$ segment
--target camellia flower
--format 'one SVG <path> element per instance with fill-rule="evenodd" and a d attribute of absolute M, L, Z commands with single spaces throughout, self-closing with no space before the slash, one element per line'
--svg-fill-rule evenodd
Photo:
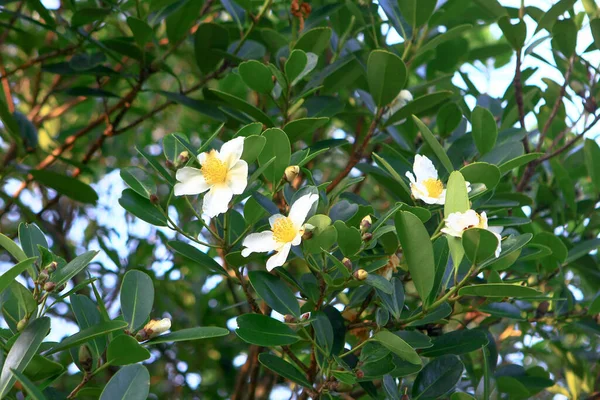
<path fill-rule="evenodd" d="M 226 212 L 233 195 L 242 194 L 247 185 L 248 165 L 241 157 L 243 151 L 244 137 L 238 137 L 223 144 L 220 151 L 213 150 L 199 154 L 198 158 L 201 168 L 183 167 L 177 171 L 176 178 L 179 182 L 175 185 L 174 190 L 175 196 L 200 194 L 208 191 L 203 200 L 202 211 L 211 218 Z"/>
<path fill-rule="evenodd" d="M 275 254 L 268 259 L 266 266 L 267 270 L 269 271 L 284 264 L 292 246 L 296 246 L 300 244 L 305 230 L 312 227 L 305 223 L 305 220 L 314 203 L 318 201 L 318 194 L 308 194 L 301 197 L 294 202 L 287 217 L 280 214 L 273 215 L 268 219 L 272 230 L 251 234 L 244 239 L 243 244 L 242 256 L 246 257 L 255 252 L 266 252 L 275 251 Z"/>
<path fill-rule="evenodd" d="M 445 202 L 446 190 L 442 181 L 438 179 L 438 173 L 432 162 L 428 157 L 416 154 L 413 166 L 414 175 L 410 172 L 406 172 L 406 175 L 410 181 L 411 192 L 413 197 L 422 201 L 428 204 L 438 204 L 443 205 Z M 466 181 L 467 191 L 470 191 L 470 183 Z"/>
<path fill-rule="evenodd" d="M 454 237 L 462 237 L 464 231 L 471 228 L 476 228 L 485 229 L 493 233 L 498 240 L 498 245 L 495 252 L 495 257 L 499 256 L 501 249 L 501 233 L 504 227 L 496 226 L 488 226 L 488 220 L 485 211 L 480 214 L 471 209 L 463 213 L 459 212 L 451 213 L 445 220 L 445 226 L 440 231 Z"/>
<path fill-rule="evenodd" d="M 409 102 L 413 100 L 413 97 L 410 91 L 406 90 L 401 90 L 394 100 L 390 104 L 389 108 L 383 116 L 384 119 L 388 119 L 390 117 L 399 110 L 405 106 Z"/>

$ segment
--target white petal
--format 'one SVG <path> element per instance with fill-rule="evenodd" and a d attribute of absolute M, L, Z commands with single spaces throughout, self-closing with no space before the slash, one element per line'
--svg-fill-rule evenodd
<path fill-rule="evenodd" d="M 175 184 L 174 189 L 174 193 L 176 196 L 187 195 L 193 195 L 203 193 L 211 187 L 206 182 L 200 170 L 200 169 L 189 167 L 184 167 L 176 171 L 176 179 L 180 182 Z"/>
<path fill-rule="evenodd" d="M 479 216 L 479 222 L 477 226 L 478 228 L 487 229 L 488 227 L 488 219 L 486 213 L 487 212 L 482 212 Z"/>
<path fill-rule="evenodd" d="M 232 168 L 240 159 L 243 152 L 244 141 L 244 137 L 240 136 L 233 139 L 223 144 L 220 150 L 220 159 L 227 164 L 229 168 Z"/>
<path fill-rule="evenodd" d="M 470 192 L 472 188 L 471 189 L 471 185 L 470 182 L 466 181 L 465 181 L 467 192 L 468 193 Z"/>
<path fill-rule="evenodd" d="M 302 234 L 298 233 L 291 243 L 294 246 L 299 246 L 302 240 Z"/>
<path fill-rule="evenodd" d="M 228 210 L 229 204 L 233 196 L 231 189 L 226 185 L 222 184 L 220 185 L 214 185 L 210 190 L 204 197 L 203 202 L 203 212 L 212 218 L 222 213 L 224 213 Z"/>
<path fill-rule="evenodd" d="M 227 182 L 230 188 L 234 194 L 239 194 L 243 193 L 246 188 L 247 184 L 248 174 L 248 164 L 242 160 L 238 160 L 234 165 L 229 171 L 227 177 Z"/>
<path fill-rule="evenodd" d="M 496 249 L 495 252 L 495 257 L 498 258 L 501 252 L 501 243 L 502 239 L 500 235 L 501 234 L 495 233 L 497 232 L 492 231 L 498 240 L 498 244 Z"/>
<path fill-rule="evenodd" d="M 208 155 L 208 152 L 202 152 L 204 153 L 200 153 L 197 157 L 197 159 L 200 165 L 203 165 L 205 162 Z M 214 150 L 216 153 L 218 156 L 218 151 Z"/>
<path fill-rule="evenodd" d="M 458 237 L 462 237 L 463 231 L 471 227 L 477 227 L 480 221 L 479 215 L 473 210 L 469 210 L 463 213 L 459 212 L 451 213 L 445 220 L 445 227 L 441 231 L 452 236 Z"/>
<path fill-rule="evenodd" d="M 405 175 L 409 180 L 412 184 L 416 183 L 416 181 L 415 177 L 411 172 L 407 171 L 405 174 Z"/>
<path fill-rule="evenodd" d="M 432 162 L 428 157 L 420 155 L 416 155 L 413 165 L 413 171 L 416 176 L 417 182 L 421 182 L 427 179 L 438 179 L 438 174 L 436 169 Z"/>
<path fill-rule="evenodd" d="M 245 247 L 242 251 L 242 256 L 247 257 L 252 253 L 255 252 L 259 253 L 264 252 L 268 252 L 276 249 L 277 245 L 273 238 L 273 231 L 264 231 L 264 232 L 249 234 L 244 240 L 242 244 Z"/>
<path fill-rule="evenodd" d="M 497 235 L 500 235 L 502 232 L 504 228 L 503 226 L 488 226 L 487 230 L 488 230 Z"/>
<path fill-rule="evenodd" d="M 300 229 L 304 223 L 308 214 L 312 207 L 314 203 L 318 201 L 319 197 L 317 194 L 306 194 L 295 201 L 292 205 L 289 213 L 289 217 L 297 228 Z"/>
<path fill-rule="evenodd" d="M 286 261 L 289 254 L 292 244 L 288 243 L 284 246 L 277 252 L 267 260 L 266 268 L 270 273 L 274 268 L 282 266 Z"/>
<path fill-rule="evenodd" d="M 280 219 L 283 218 L 285 218 L 285 216 L 281 214 L 274 214 L 269 217 L 269 223 L 272 229 L 273 227 L 275 222 Z"/>

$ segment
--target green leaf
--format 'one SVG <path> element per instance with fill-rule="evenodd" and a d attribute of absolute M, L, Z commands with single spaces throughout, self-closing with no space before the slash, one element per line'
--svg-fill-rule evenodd
<path fill-rule="evenodd" d="M 135 40 L 139 47 L 143 49 L 148 42 L 151 42 L 154 36 L 154 32 L 150 26 L 144 21 L 134 17 L 130 16 L 127 19 L 127 23 L 133 34 Z"/>
<path fill-rule="evenodd" d="M 0 294 L 22 273 L 28 268 L 33 265 L 33 264 L 36 259 L 37 258 L 33 257 L 24 260 L 15 265 L 11 268 L 0 275 Z"/>
<path fill-rule="evenodd" d="M 443 148 L 440 144 L 436 139 L 433 134 L 425 124 L 415 116 L 413 115 L 413 119 L 418 129 L 421 133 L 425 141 L 429 146 L 432 150 L 438 159 L 450 174 L 454 169 L 452 163 Z"/>
<path fill-rule="evenodd" d="M 258 157 L 262 151 L 266 143 L 266 139 L 262 136 L 254 135 L 250 135 L 245 138 L 243 152 L 241 158 L 248 163 L 254 162 Z"/>
<path fill-rule="evenodd" d="M 152 166 L 155 171 L 159 173 L 170 185 L 174 185 L 176 182 L 175 178 L 153 157 L 148 154 L 136 146 L 136 151 Z"/>
<path fill-rule="evenodd" d="M 295 44 L 294 49 L 298 49 L 302 50 L 307 53 L 313 53 L 317 55 L 321 54 L 329 45 L 332 34 L 332 29 L 325 27 L 317 27 L 304 32 Z"/>
<path fill-rule="evenodd" d="M 478 264 L 493 256 L 498 246 L 498 238 L 490 231 L 485 229 L 471 228 L 463 232 L 462 240 L 462 244 L 466 257 L 474 264 Z"/>
<path fill-rule="evenodd" d="M 483 330 L 475 329 L 464 329 L 450 332 L 438 337 L 434 338 L 432 347 L 430 347 L 422 351 L 421 355 L 427 357 L 433 358 L 448 354 L 457 355 L 466 354 L 478 350 L 483 346 L 487 345 L 489 340 L 486 334 Z"/>
<path fill-rule="evenodd" d="M 598 314 L 600 314 L 600 292 L 599 292 L 589 305 L 587 314 L 592 316 Z"/>
<path fill-rule="evenodd" d="M 219 64 L 223 57 L 223 52 L 226 51 L 229 41 L 229 35 L 227 29 L 222 25 L 214 23 L 201 23 L 194 35 L 194 51 L 196 63 L 202 73 L 207 74 L 213 71 Z"/>
<path fill-rule="evenodd" d="M 545 153 L 536 153 L 532 152 L 532 153 L 525 154 L 505 162 L 499 166 L 500 171 L 502 176 L 514 169 L 527 164 L 541 157 Z"/>
<path fill-rule="evenodd" d="M 73 15 L 71 19 L 71 27 L 74 28 L 89 24 L 96 21 L 104 19 L 106 16 L 110 15 L 111 11 L 109 8 L 100 8 L 84 7 L 78 9 Z"/>
<path fill-rule="evenodd" d="M 100 336 L 102 336 L 115 331 L 127 329 L 128 325 L 127 322 L 119 320 L 113 320 L 111 321 L 103 322 L 82 330 L 64 339 L 44 354 L 49 355 L 66 350 L 73 347 L 78 346 Z"/>
<path fill-rule="evenodd" d="M 438 91 L 440 92 L 428 93 L 409 102 L 403 107 L 396 112 L 385 121 L 385 126 L 389 126 L 395 123 L 411 116 L 412 115 L 420 115 L 430 110 L 449 99 L 453 95 L 453 91 Z M 460 121 L 462 116 L 459 111 L 457 126 Z"/>
<path fill-rule="evenodd" d="M 411 192 L 408 186 L 405 181 L 395 169 L 389 164 L 387 160 L 380 156 L 375 153 L 372 153 L 374 159 L 378 166 L 385 170 L 394 180 L 394 181 L 398 183 L 400 191 L 399 193 L 403 195 L 399 197 L 404 201 L 412 202 Z"/>
<path fill-rule="evenodd" d="M 423 25 L 428 21 L 434 10 L 437 2 L 436 0 L 399 0 L 398 3 L 402 16 L 410 23 L 413 28 L 417 28 Z"/>
<path fill-rule="evenodd" d="M 204 2 L 199 1 L 188 0 L 183 2 L 181 6 L 172 13 L 166 18 L 166 31 L 170 46 L 174 46 L 179 40 L 183 40 L 188 34 L 188 32 L 195 23 L 199 16 L 203 3 Z"/>
<path fill-rule="evenodd" d="M 563 19 L 556 22 L 552 28 L 552 45 L 553 49 L 558 50 L 567 58 L 571 57 L 575 51 L 577 42 L 578 29 L 575 23 L 572 19 Z"/>
<path fill-rule="evenodd" d="M 152 345 L 161 343 L 165 343 L 186 341 L 199 340 L 211 338 L 227 336 L 229 334 L 229 330 L 224 328 L 207 326 L 208 327 L 198 327 L 183 329 L 156 337 L 144 343 L 146 345 Z"/>
<path fill-rule="evenodd" d="M 395 216 L 395 223 L 396 231 L 402 247 L 404 256 L 408 264 L 408 268 L 418 293 L 422 300 L 426 300 L 433 286 L 435 271 L 435 264 L 432 245 L 429 234 L 420 219 L 412 213 L 405 211 L 398 211 Z"/>
<path fill-rule="evenodd" d="M 457 212 L 465 212 L 470 209 L 470 204 L 466 187 L 465 179 L 460 172 L 456 171 L 451 173 L 448 182 L 444 210 L 444 215 L 446 219 L 450 214 Z M 455 273 L 456 273 L 464 255 L 461 239 L 456 237 L 447 236 L 448 243 L 454 266 Z"/>
<path fill-rule="evenodd" d="M 462 119 L 462 113 L 460 109 L 457 104 L 451 102 L 442 106 L 439 110 L 436 118 L 436 122 L 438 129 L 439 134 L 443 137 L 448 137 L 459 125 Z"/>
<path fill-rule="evenodd" d="M 27 258 L 27 256 L 23 250 L 13 241 L 5 235 L 0 233 L 0 245 L 18 262 L 25 261 Z"/>
<path fill-rule="evenodd" d="M 148 371 L 143 365 L 135 364 L 123 367 L 110 379 L 100 396 L 100 400 L 146 400 L 149 394 L 150 384 L 150 376 Z"/>
<path fill-rule="evenodd" d="M 370 273 L 367 277 L 364 282 L 369 285 L 376 289 L 381 291 L 387 294 L 392 294 L 394 288 L 388 280 L 382 276 L 374 273 Z"/>
<path fill-rule="evenodd" d="M 446 301 L 439 306 L 432 310 L 429 310 L 428 314 L 423 318 L 419 320 L 411 322 L 406 326 L 422 326 L 442 320 L 452 314 L 453 311 L 451 307 Z"/>
<path fill-rule="evenodd" d="M 290 288 L 280 279 L 274 275 L 264 271 L 251 271 L 248 275 L 251 283 L 258 295 L 273 309 L 284 315 L 289 314 L 299 318 L 300 315 L 300 307 L 294 294 Z"/>
<path fill-rule="evenodd" d="M 568 255 L 568 249 L 559 237 L 550 232 L 539 232 L 533 238 L 530 243 L 538 244 L 546 246 L 552 250 L 552 257 L 556 259 L 560 263 L 564 263 Z"/>
<path fill-rule="evenodd" d="M 156 193 L 156 185 L 153 180 L 151 176 L 144 170 L 138 167 L 130 166 L 120 170 L 120 175 L 127 185 L 139 195 L 149 199 L 151 195 Z"/>
<path fill-rule="evenodd" d="M 412 392 L 413 397 L 423 400 L 434 400 L 450 392 L 459 382 L 465 367 L 458 357 L 451 355 L 445 355 L 431 361 L 418 374 L 414 382 Z"/>
<path fill-rule="evenodd" d="M 261 353 L 258 358 L 260 363 L 264 365 L 267 368 L 279 375 L 293 382 L 306 387 L 312 388 L 312 385 L 303 374 L 303 373 L 291 364 L 280 358 L 274 355 L 266 353 Z"/>
<path fill-rule="evenodd" d="M 472 184 L 477 183 L 483 183 L 488 191 L 496 187 L 500 180 L 501 176 L 499 168 L 494 165 L 483 162 L 475 162 L 467 165 L 460 169 L 460 173 L 463 175 L 464 179 Z"/>
<path fill-rule="evenodd" d="M 419 356 L 413 348 L 401 338 L 393 333 L 385 330 L 377 332 L 373 337 L 373 339 L 398 356 L 402 359 L 416 365 L 423 364 Z"/>
<path fill-rule="evenodd" d="M 0 398 L 4 398 L 12 388 L 13 385 L 16 380 L 13 371 L 22 372 L 37 352 L 42 342 L 50 330 L 50 319 L 47 317 L 42 317 L 32 321 L 20 334 L 12 346 L 5 359 L 0 376 Z"/>
<path fill-rule="evenodd" d="M 465 32 L 471 29 L 473 25 L 465 24 L 454 27 L 430 40 L 417 51 L 415 58 L 427 52 L 428 51 L 436 49 L 439 45 L 448 41 L 456 38 L 460 36 Z"/>
<path fill-rule="evenodd" d="M 283 323 L 268 316 L 260 314 L 245 314 L 237 318 L 237 323 L 238 327 L 236 333 L 241 339 L 248 343 L 268 347 L 284 345 L 289 345 L 296 342 L 301 338 L 293 330 Z"/>
<path fill-rule="evenodd" d="M 367 64 L 367 78 L 370 92 L 376 105 L 382 107 L 392 102 L 404 86 L 407 75 L 406 67 L 403 61 L 396 55 L 390 52 L 383 50 L 375 50 L 370 53 Z"/>
<path fill-rule="evenodd" d="M 272 127 L 274 126 L 273 122 L 268 115 L 258 108 L 255 107 L 244 100 L 231 94 L 227 93 L 214 89 L 207 90 L 222 100 L 226 105 L 231 107 L 234 109 L 246 114 L 253 119 L 262 123 L 268 127 Z"/>
<path fill-rule="evenodd" d="M 556 184 L 559 188 L 563 195 L 564 201 L 568 207 L 573 212 L 577 212 L 577 205 L 576 198 L 575 185 L 569 174 L 569 173 L 563 165 L 558 159 L 555 158 L 550 160 L 550 164 L 552 168 L 554 175 L 554 179 Z"/>
<path fill-rule="evenodd" d="M 20 382 L 27 392 L 30 398 L 34 400 L 45 400 L 46 398 L 40 389 L 26 376 L 22 373 L 12 368 L 11 371 L 14 375 L 16 379 Z"/>
<path fill-rule="evenodd" d="M 121 307 L 124 319 L 129 325 L 129 330 L 134 333 L 143 326 L 149 317 L 154 303 L 154 287 L 152 279 L 146 273 L 136 270 L 130 270 L 124 276 L 120 290 L 120 299 Z"/>
<path fill-rule="evenodd" d="M 20 245 L 27 257 L 40 257 L 40 252 L 38 248 L 38 245 L 45 248 L 49 247 L 45 237 L 43 233 L 35 223 L 27 224 L 29 223 L 20 223 L 18 229 L 18 234 Z"/>
<path fill-rule="evenodd" d="M 390 282 L 393 288 L 392 292 L 389 294 L 377 289 L 377 294 L 382 301 L 383 306 L 389 311 L 396 320 L 400 319 L 401 314 L 404 307 L 405 296 L 402 281 L 396 277 L 393 277 Z"/>
<path fill-rule="evenodd" d="M 121 206 L 130 213 L 144 221 L 156 226 L 167 226 L 167 218 L 147 199 L 141 196 L 131 189 L 125 189 L 118 201 Z"/>
<path fill-rule="evenodd" d="M 471 114 L 472 130 L 473 139 L 480 154 L 482 155 L 492 150 L 496 143 L 498 133 L 496 121 L 492 113 L 488 110 L 477 105 Z"/>
<path fill-rule="evenodd" d="M 600 18 L 595 18 L 590 20 L 589 25 L 590 23 L 590 28 L 594 42 L 595 45 L 597 49 L 600 49 Z"/>
<path fill-rule="evenodd" d="M 512 284 L 497 284 L 485 284 L 473 285 L 464 287 L 459 290 L 459 295 L 462 296 L 501 297 L 514 297 L 518 298 L 527 297 L 538 297 L 542 295 L 542 293 L 533 288 Z"/>
<path fill-rule="evenodd" d="M 349 257 L 357 253 L 360 249 L 362 242 L 360 231 L 354 227 L 348 227 L 345 222 L 337 220 L 334 225 L 338 233 L 337 237 L 338 239 L 338 244 L 341 251 L 344 256 Z"/>
<path fill-rule="evenodd" d="M 596 238 L 596 239 L 587 240 L 587 241 L 580 242 L 568 251 L 568 255 L 565 261 L 566 265 L 582 257 L 599 248 L 600 248 L 600 239 Z"/>
<path fill-rule="evenodd" d="M 505 16 L 498 20 L 498 24 L 504 35 L 507 40 L 515 50 L 520 50 L 524 45 L 526 39 L 527 33 L 527 29 L 526 24 L 521 18 L 517 23 L 513 25 L 510 20 L 511 17 Z"/>
<path fill-rule="evenodd" d="M 294 49 L 290 54 L 284 65 L 285 75 L 289 83 L 293 85 L 292 83 L 300 76 L 308 63 L 308 58 L 307 54 L 303 51 L 298 49 Z"/>
<path fill-rule="evenodd" d="M 286 169 L 289 165 L 291 154 L 291 147 L 290 142 L 285 132 L 277 128 L 272 128 L 264 131 L 262 135 L 266 138 L 266 144 L 258 158 L 259 165 L 263 165 L 270 161 L 274 157 L 276 157 L 275 161 L 266 168 L 263 173 L 264 177 L 270 182 L 276 185 L 282 178 Z"/>
<path fill-rule="evenodd" d="M 307 140 L 316 130 L 329 122 L 330 118 L 324 117 L 317 118 L 302 118 L 296 119 L 287 123 L 283 129 L 288 136 L 291 143 L 293 143 L 299 140 Z"/>
<path fill-rule="evenodd" d="M 576 0 L 559 0 L 543 15 L 539 21 L 536 30 L 534 34 L 545 28 L 548 32 L 552 32 L 552 29 L 559 16 L 563 14 L 573 6 Z"/>
<path fill-rule="evenodd" d="M 139 344 L 137 340 L 131 336 L 127 335 L 119 335 L 112 340 L 109 345 L 107 351 L 106 360 L 112 365 L 119 366 L 137 363 L 150 358 L 150 352 Z"/>
<path fill-rule="evenodd" d="M 0 299 L 2 300 L 0 307 L 5 321 L 8 325 L 12 332 L 17 333 L 17 325 L 19 321 L 37 311 L 37 302 L 30 291 L 17 281 L 13 281 L 5 291 Z"/>
<path fill-rule="evenodd" d="M 64 266 L 57 269 L 51 276 L 51 281 L 55 283 L 57 288 L 66 283 L 72 278 L 84 270 L 98 253 L 98 251 L 88 251 L 88 252 L 81 254 Z"/>
<path fill-rule="evenodd" d="M 255 60 L 250 60 L 242 63 L 238 66 L 238 71 L 244 82 L 249 88 L 259 93 L 268 94 L 274 89 L 274 83 L 270 69 L 260 62 Z"/>
<path fill-rule="evenodd" d="M 475 0 L 475 2 L 491 16 L 495 18 L 501 17 L 507 15 L 507 10 L 496 0 Z"/>
<path fill-rule="evenodd" d="M 75 315 L 79 329 L 86 329 L 102 322 L 102 317 L 96 305 L 89 297 L 82 295 L 72 294 L 69 299 L 73 312 Z M 106 347 L 106 340 L 102 336 L 89 342 L 88 345 L 96 358 L 101 357 Z"/>
<path fill-rule="evenodd" d="M 595 188 L 596 194 L 600 194 L 600 148 L 594 140 L 590 139 L 586 139 L 584 144 L 584 148 L 585 164 L 589 175 Z"/>
<path fill-rule="evenodd" d="M 172 240 L 167 243 L 174 251 L 188 259 L 197 263 L 201 266 L 208 269 L 209 271 L 218 273 L 223 275 L 228 276 L 225 270 L 212 258 L 197 248 L 189 244 L 179 241 Z"/>

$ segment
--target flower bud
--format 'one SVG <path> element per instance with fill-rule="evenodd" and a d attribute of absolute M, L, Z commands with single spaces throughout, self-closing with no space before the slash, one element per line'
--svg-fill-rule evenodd
<path fill-rule="evenodd" d="M 48 272 L 49 273 L 54 273 L 52 272 L 56 271 L 58 265 L 56 261 L 52 261 L 46 268 L 46 269 Z"/>
<path fill-rule="evenodd" d="M 345 257 L 342 260 L 342 262 L 347 269 L 351 272 L 353 268 L 352 261 Z"/>
<path fill-rule="evenodd" d="M 362 379 L 364 376 L 364 372 L 362 370 L 358 370 L 357 372 L 356 370 L 356 376 L 358 379 Z"/>
<path fill-rule="evenodd" d="M 286 181 L 290 182 L 290 183 L 299 175 L 300 171 L 300 167 L 297 165 L 291 165 L 293 166 L 289 166 L 285 169 L 285 173 L 284 173 Z"/>
<path fill-rule="evenodd" d="M 155 194 L 151 194 L 149 199 L 152 204 L 156 204 L 155 205 L 159 203 L 159 199 L 157 195 Z"/>
<path fill-rule="evenodd" d="M 49 276 L 49 275 L 46 269 L 45 269 L 41 271 L 38 276 L 38 283 L 42 284 L 46 282 L 48 280 Z"/>
<path fill-rule="evenodd" d="M 366 270 L 362 269 L 357 269 L 359 270 L 355 271 L 353 275 L 355 279 L 360 280 L 360 281 L 364 280 L 368 277 L 368 273 Z"/>
<path fill-rule="evenodd" d="M 182 151 L 178 156 L 177 162 L 178 160 L 178 165 L 184 164 L 188 162 L 190 158 L 189 152 L 187 151 Z"/>
<path fill-rule="evenodd" d="M 87 345 L 83 345 L 79 347 L 78 358 L 79 364 L 83 371 L 88 372 L 92 371 L 93 362 L 93 358 L 89 349 Z"/>
<path fill-rule="evenodd" d="M 401 400 L 408 400 L 410 399 L 408 395 L 406 394 L 404 394 L 401 398 Z"/>
<path fill-rule="evenodd" d="M 371 240 L 373 236 L 372 233 L 368 232 L 367 232 L 362 235 L 362 240 L 366 242 Z"/>
<path fill-rule="evenodd" d="M 368 215 L 361 220 L 360 225 L 360 229 L 361 233 L 364 233 L 368 231 L 372 225 L 372 220 L 370 216 Z"/>
<path fill-rule="evenodd" d="M 57 292 L 62 292 L 66 287 L 67 286 L 66 283 L 62 284 L 57 290 Z"/>
<path fill-rule="evenodd" d="M 145 325 L 143 329 L 148 339 L 150 339 L 161 334 L 165 332 L 171 328 L 171 320 L 168 318 L 164 318 L 160 320 L 152 320 Z"/>
<path fill-rule="evenodd" d="M 294 316 L 287 314 L 284 317 L 284 321 L 287 323 L 291 323 L 295 322 L 295 320 Z"/>
<path fill-rule="evenodd" d="M 53 282 L 46 282 L 43 287 L 43 289 L 47 292 L 52 292 L 56 288 L 56 284 Z"/>
<path fill-rule="evenodd" d="M 311 314 L 312 313 L 308 312 L 301 315 L 301 320 L 304 321 L 308 320 L 311 316 Z"/>
<path fill-rule="evenodd" d="M 21 332 L 26 326 L 28 322 L 28 318 L 26 317 L 22 319 L 17 323 L 17 331 Z"/>
<path fill-rule="evenodd" d="M 165 164 L 167 168 L 172 169 L 176 168 L 175 167 L 175 165 L 171 161 L 167 159 L 166 161 L 165 159 Z"/>
<path fill-rule="evenodd" d="M 545 316 L 547 313 L 549 309 L 549 302 L 547 301 L 542 301 L 538 306 L 536 310 L 536 319 L 539 319 Z"/>

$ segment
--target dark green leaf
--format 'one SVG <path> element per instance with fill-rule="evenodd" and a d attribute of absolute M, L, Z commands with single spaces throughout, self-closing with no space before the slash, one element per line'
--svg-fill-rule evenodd
<path fill-rule="evenodd" d="M 111 365 L 121 366 L 141 362 L 149 358 L 150 358 L 150 352 L 139 344 L 137 340 L 131 336 L 127 335 L 119 335 L 112 340 L 108 346 L 106 358 Z"/>
<path fill-rule="evenodd" d="M 120 299 L 121 307 L 124 319 L 129 325 L 129 330 L 134 333 L 145 324 L 151 313 L 154 301 L 154 286 L 151 278 L 146 273 L 136 270 L 131 270 L 126 273 L 121 284 L 120 295 Z"/>
<path fill-rule="evenodd" d="M 539 297 L 542 293 L 533 288 L 512 284 L 481 284 L 477 285 L 473 285 L 464 287 L 459 290 L 459 295 L 464 296 L 500 297 L 514 297 L 518 298 L 523 297 Z"/>
<path fill-rule="evenodd" d="M 150 387 L 150 376 L 148 371 L 143 365 L 135 364 L 123 367 L 111 378 L 102 392 L 99 400 L 146 400 L 148 396 Z"/>
<path fill-rule="evenodd" d="M 423 356 L 432 358 L 447 354 L 458 355 L 469 353 L 473 351 L 479 350 L 481 346 L 485 346 L 488 342 L 488 338 L 483 330 L 471 329 L 464 329 L 447 333 L 434 339 L 432 347 L 430 347 L 422 351 Z"/>
<path fill-rule="evenodd" d="M 472 228 L 467 230 L 463 233 L 462 240 L 463 248 L 468 259 L 474 264 L 478 264 L 493 256 L 498 246 L 498 239 L 491 231 L 484 229 Z"/>
<path fill-rule="evenodd" d="M 420 371 L 415 380 L 412 391 L 413 397 L 425 400 L 431 400 L 436 399 L 444 395 L 453 389 L 459 381 L 463 372 L 464 366 L 457 356 L 445 355 L 433 360 Z"/>
<path fill-rule="evenodd" d="M 398 356 L 402 359 L 407 361 L 413 364 L 422 364 L 421 360 L 419 356 L 413 348 L 401 338 L 393 333 L 388 331 L 383 330 L 373 335 L 373 340 L 376 340 L 389 350 Z"/>
<path fill-rule="evenodd" d="M 381 50 L 373 50 L 369 56 L 367 67 L 367 75 L 370 92 L 376 105 L 379 107 L 387 106 L 396 97 L 404 86 L 406 79 L 406 67 L 401 59 L 396 55 L 387 51 Z"/>
<path fill-rule="evenodd" d="M 496 143 L 498 131 L 496 121 L 492 113 L 488 110 L 479 106 L 476 106 L 471 115 L 472 131 L 473 138 L 479 152 L 482 155 L 492 150 Z"/>
<path fill-rule="evenodd" d="M 178 342 L 183 341 L 199 340 L 217 337 L 227 336 L 230 333 L 227 329 L 219 327 L 212 327 L 209 326 L 205 327 L 197 327 L 179 330 L 177 331 L 162 335 L 145 342 L 145 345 L 150 345 L 162 343 Z"/>
<path fill-rule="evenodd" d="M 66 283 L 72 278 L 84 270 L 97 254 L 97 251 L 88 251 L 88 252 L 81 254 L 64 266 L 59 268 L 52 274 L 51 279 L 56 285 L 58 287 L 59 287 Z"/>
<path fill-rule="evenodd" d="M 271 346 L 288 345 L 297 342 L 300 338 L 293 330 L 283 323 L 268 316 L 260 314 L 245 314 L 237 318 L 237 323 L 238 327 L 235 333 L 245 342 L 261 346 Z"/>
<path fill-rule="evenodd" d="M 251 271 L 248 275 L 252 285 L 260 297 L 273 309 L 284 315 L 289 314 L 298 318 L 300 315 L 300 307 L 294 294 L 290 288 L 280 279 L 274 275 L 264 271 Z"/>
<path fill-rule="evenodd" d="M 189 244 L 179 241 L 169 241 L 168 245 L 179 254 L 185 257 L 190 260 L 195 262 L 199 264 L 203 267 L 213 272 L 228 276 L 225 270 L 212 258 L 197 248 Z"/>
<path fill-rule="evenodd" d="M 262 364 L 267 368 L 279 375 L 291 381 L 306 387 L 313 387 L 303 374 L 295 367 L 281 358 L 275 356 L 271 354 L 265 353 L 261 353 L 258 358 L 261 364 Z"/>
<path fill-rule="evenodd" d="M 274 83 L 271 72 L 268 67 L 256 60 L 251 60 L 241 63 L 238 68 L 241 77 L 249 88 L 260 93 L 269 94 L 274 87 Z"/>
<path fill-rule="evenodd" d="M 102 336 L 115 331 L 126 329 L 128 325 L 127 322 L 118 320 L 113 320 L 111 321 L 103 322 L 82 330 L 64 339 L 49 350 L 45 355 L 49 355 L 66 350 L 73 347 L 78 346 L 100 336 Z"/>
<path fill-rule="evenodd" d="M 131 189 L 125 189 L 122 193 L 119 203 L 123 208 L 135 216 L 143 220 L 144 221 L 156 226 L 167 226 L 167 219 L 149 200 L 141 196 Z"/>
<path fill-rule="evenodd" d="M 413 115 L 413 119 L 424 139 L 432 150 L 438 159 L 446 169 L 449 174 L 455 169 L 443 148 L 426 125 L 423 122 Z"/>

